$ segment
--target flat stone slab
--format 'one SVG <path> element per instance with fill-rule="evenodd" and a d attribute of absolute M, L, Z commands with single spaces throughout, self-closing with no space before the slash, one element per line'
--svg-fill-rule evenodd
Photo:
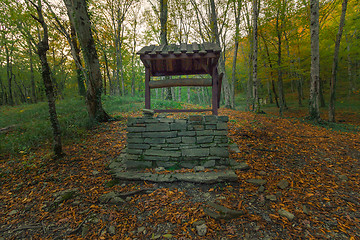
<path fill-rule="evenodd" d="M 261 186 L 266 184 L 267 180 L 261 179 L 247 179 L 246 182 L 256 185 L 257 185 Z"/>
<path fill-rule="evenodd" d="M 283 209 L 279 209 L 278 211 L 279 215 L 285 217 L 289 220 L 292 221 L 295 217 L 293 214 Z"/>
<path fill-rule="evenodd" d="M 289 185 L 289 182 L 286 180 L 281 180 L 277 185 L 278 187 L 282 189 L 286 189 Z"/>
<path fill-rule="evenodd" d="M 231 144 L 229 146 L 229 152 L 236 153 L 240 153 L 241 152 L 237 144 L 235 143 Z"/>
<path fill-rule="evenodd" d="M 145 173 L 136 171 L 132 171 L 128 170 L 130 171 L 115 172 L 114 175 L 115 178 L 121 180 L 141 181 L 160 182 L 176 182 L 181 181 L 185 182 L 202 183 L 206 183 L 231 182 L 239 180 L 236 174 L 233 170 L 227 170 L 207 172 L 198 172 L 176 173 L 169 173 L 165 174 L 155 173 Z"/>
<path fill-rule="evenodd" d="M 232 167 L 233 170 L 244 170 L 242 171 L 246 170 L 249 170 L 250 168 L 250 167 L 247 163 L 243 162 L 239 163 L 237 163 L 234 165 Z"/>

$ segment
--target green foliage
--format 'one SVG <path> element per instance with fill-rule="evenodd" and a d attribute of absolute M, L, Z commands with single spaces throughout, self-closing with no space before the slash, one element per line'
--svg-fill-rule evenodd
<path fill-rule="evenodd" d="M 36 104 L 25 104 L 13 107 L 4 106 L 0 108 L 0 128 L 11 126 L 13 126 L 13 130 L 3 135 L 0 144 L 0 154 L 5 152 L 14 153 L 24 153 L 29 152 L 31 148 L 39 147 L 52 138 L 52 130 L 50 125 L 48 109 L 47 103 L 43 102 Z M 86 128 L 89 124 L 85 105 L 82 99 L 76 98 L 64 100 L 57 102 L 57 109 L 58 117 L 61 127 L 63 137 L 66 142 L 84 135 Z"/>
<path fill-rule="evenodd" d="M 144 99 L 140 97 L 135 97 L 127 96 L 123 97 L 119 96 L 113 96 L 107 95 L 103 97 L 104 110 L 105 109 L 111 115 L 118 114 L 124 112 L 138 111 L 139 110 L 145 107 L 143 103 Z"/>
<path fill-rule="evenodd" d="M 166 100 L 154 99 L 156 100 L 152 101 L 152 108 L 157 109 L 179 109 L 183 108 L 181 103 L 179 102 L 174 101 L 170 100 Z"/>
<path fill-rule="evenodd" d="M 360 127 L 355 125 L 350 124 L 338 123 L 331 122 L 325 121 L 322 121 L 318 122 L 314 122 L 314 125 L 319 125 L 317 126 L 323 127 L 327 129 L 334 130 L 332 131 L 348 132 L 353 133 L 360 132 Z"/>
<path fill-rule="evenodd" d="M 49 119 L 48 106 L 46 102 L 42 102 L 37 104 L 25 104 L 13 107 L 3 106 L 0 109 L 0 128 L 12 126 L 10 131 L 6 133 L 1 133 L 2 141 L 0 141 L 0 155 L 8 153 L 15 154 L 22 154 L 31 152 L 31 149 L 39 147 L 46 143 L 50 143 L 52 138 L 52 130 Z M 63 141 L 65 144 L 72 141 L 77 141 L 87 134 L 86 130 L 92 128 L 96 123 L 89 120 L 84 101 L 82 97 L 69 97 L 66 99 L 57 101 L 56 105 L 58 117 L 61 128 Z M 121 117 L 121 113 L 128 112 L 138 111 L 145 107 L 143 97 L 132 97 L 108 96 L 103 96 L 103 102 L 105 110 L 112 116 L 116 118 Z M 183 103 L 174 101 L 154 99 L 152 102 L 152 108 L 163 109 L 179 109 L 183 108 Z"/>

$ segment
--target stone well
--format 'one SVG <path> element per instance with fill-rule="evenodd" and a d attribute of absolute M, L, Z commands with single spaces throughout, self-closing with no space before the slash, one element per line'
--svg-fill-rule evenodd
<path fill-rule="evenodd" d="M 124 162 L 127 168 L 148 168 L 163 167 L 167 169 L 188 168 L 192 168 L 195 166 L 213 167 L 224 166 L 229 166 L 228 133 L 228 116 L 202 115 L 192 115 L 185 119 L 154 118 L 151 114 L 145 114 L 145 117 L 131 118 L 128 119 L 127 128 L 128 132 L 127 137 L 127 147 Z"/>

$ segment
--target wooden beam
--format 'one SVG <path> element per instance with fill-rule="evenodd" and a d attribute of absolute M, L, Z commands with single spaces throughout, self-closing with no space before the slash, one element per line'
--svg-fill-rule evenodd
<path fill-rule="evenodd" d="M 166 56 L 162 54 L 158 54 L 154 55 L 145 54 L 141 55 L 142 58 L 146 60 L 150 60 L 169 59 L 202 59 L 215 58 L 219 58 L 220 54 L 210 53 L 204 54 L 206 55 L 201 55 L 198 53 L 196 53 L 192 52 L 193 56 L 189 56 L 185 53 L 181 53 L 180 55 L 170 54 L 166 50 Z"/>
<path fill-rule="evenodd" d="M 155 113 L 172 112 L 199 112 L 212 111 L 212 109 L 155 109 L 154 111 Z"/>
<path fill-rule="evenodd" d="M 169 87 L 188 86 L 212 86 L 212 79 L 208 78 L 209 79 L 193 78 L 189 78 L 187 79 L 171 79 L 154 81 L 150 81 L 149 83 L 149 87 L 152 88 L 160 88 Z"/>

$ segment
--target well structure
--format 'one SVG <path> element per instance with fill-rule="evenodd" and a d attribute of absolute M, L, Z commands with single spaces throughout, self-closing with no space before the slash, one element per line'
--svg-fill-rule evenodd
<path fill-rule="evenodd" d="M 144 47 L 138 52 L 145 67 L 145 108 L 143 117 L 133 118 L 128 119 L 127 147 L 124 162 L 127 168 L 148 168 L 163 167 L 167 169 L 192 168 L 196 166 L 210 167 L 229 166 L 229 161 L 227 116 L 218 116 L 218 111 L 220 100 L 222 74 L 219 74 L 217 66 L 221 51 L 220 47 L 213 43 L 166 45 L 157 46 L 153 45 Z M 150 88 L 176 87 L 177 86 L 212 86 L 212 109 L 157 109 L 151 110 L 151 99 Z M 154 117 L 154 113 L 167 112 L 198 112 L 201 111 L 211 111 L 213 115 L 191 115 L 185 119 L 173 119 L 162 117 Z M 152 77 L 165 76 L 200 75 L 208 74 L 211 78 L 200 78 L 196 77 L 171 79 L 153 80 Z"/>
<path fill-rule="evenodd" d="M 184 44 L 177 45 L 173 44 L 169 45 L 162 45 L 158 46 L 152 45 L 143 47 L 137 54 L 138 54 L 145 67 L 145 109 L 151 109 L 151 98 L 150 89 L 154 88 L 158 88 L 182 86 L 212 86 L 212 109 L 193 109 L 153 110 L 156 112 L 187 112 L 212 111 L 212 115 L 217 115 L 220 101 L 222 78 L 222 74 L 219 74 L 217 66 L 221 52 L 221 48 L 216 43 L 204 43 L 200 44 L 196 43 Z M 185 78 L 169 79 L 154 81 L 150 77 L 165 76 L 201 75 L 208 74 L 211 78 Z"/>

